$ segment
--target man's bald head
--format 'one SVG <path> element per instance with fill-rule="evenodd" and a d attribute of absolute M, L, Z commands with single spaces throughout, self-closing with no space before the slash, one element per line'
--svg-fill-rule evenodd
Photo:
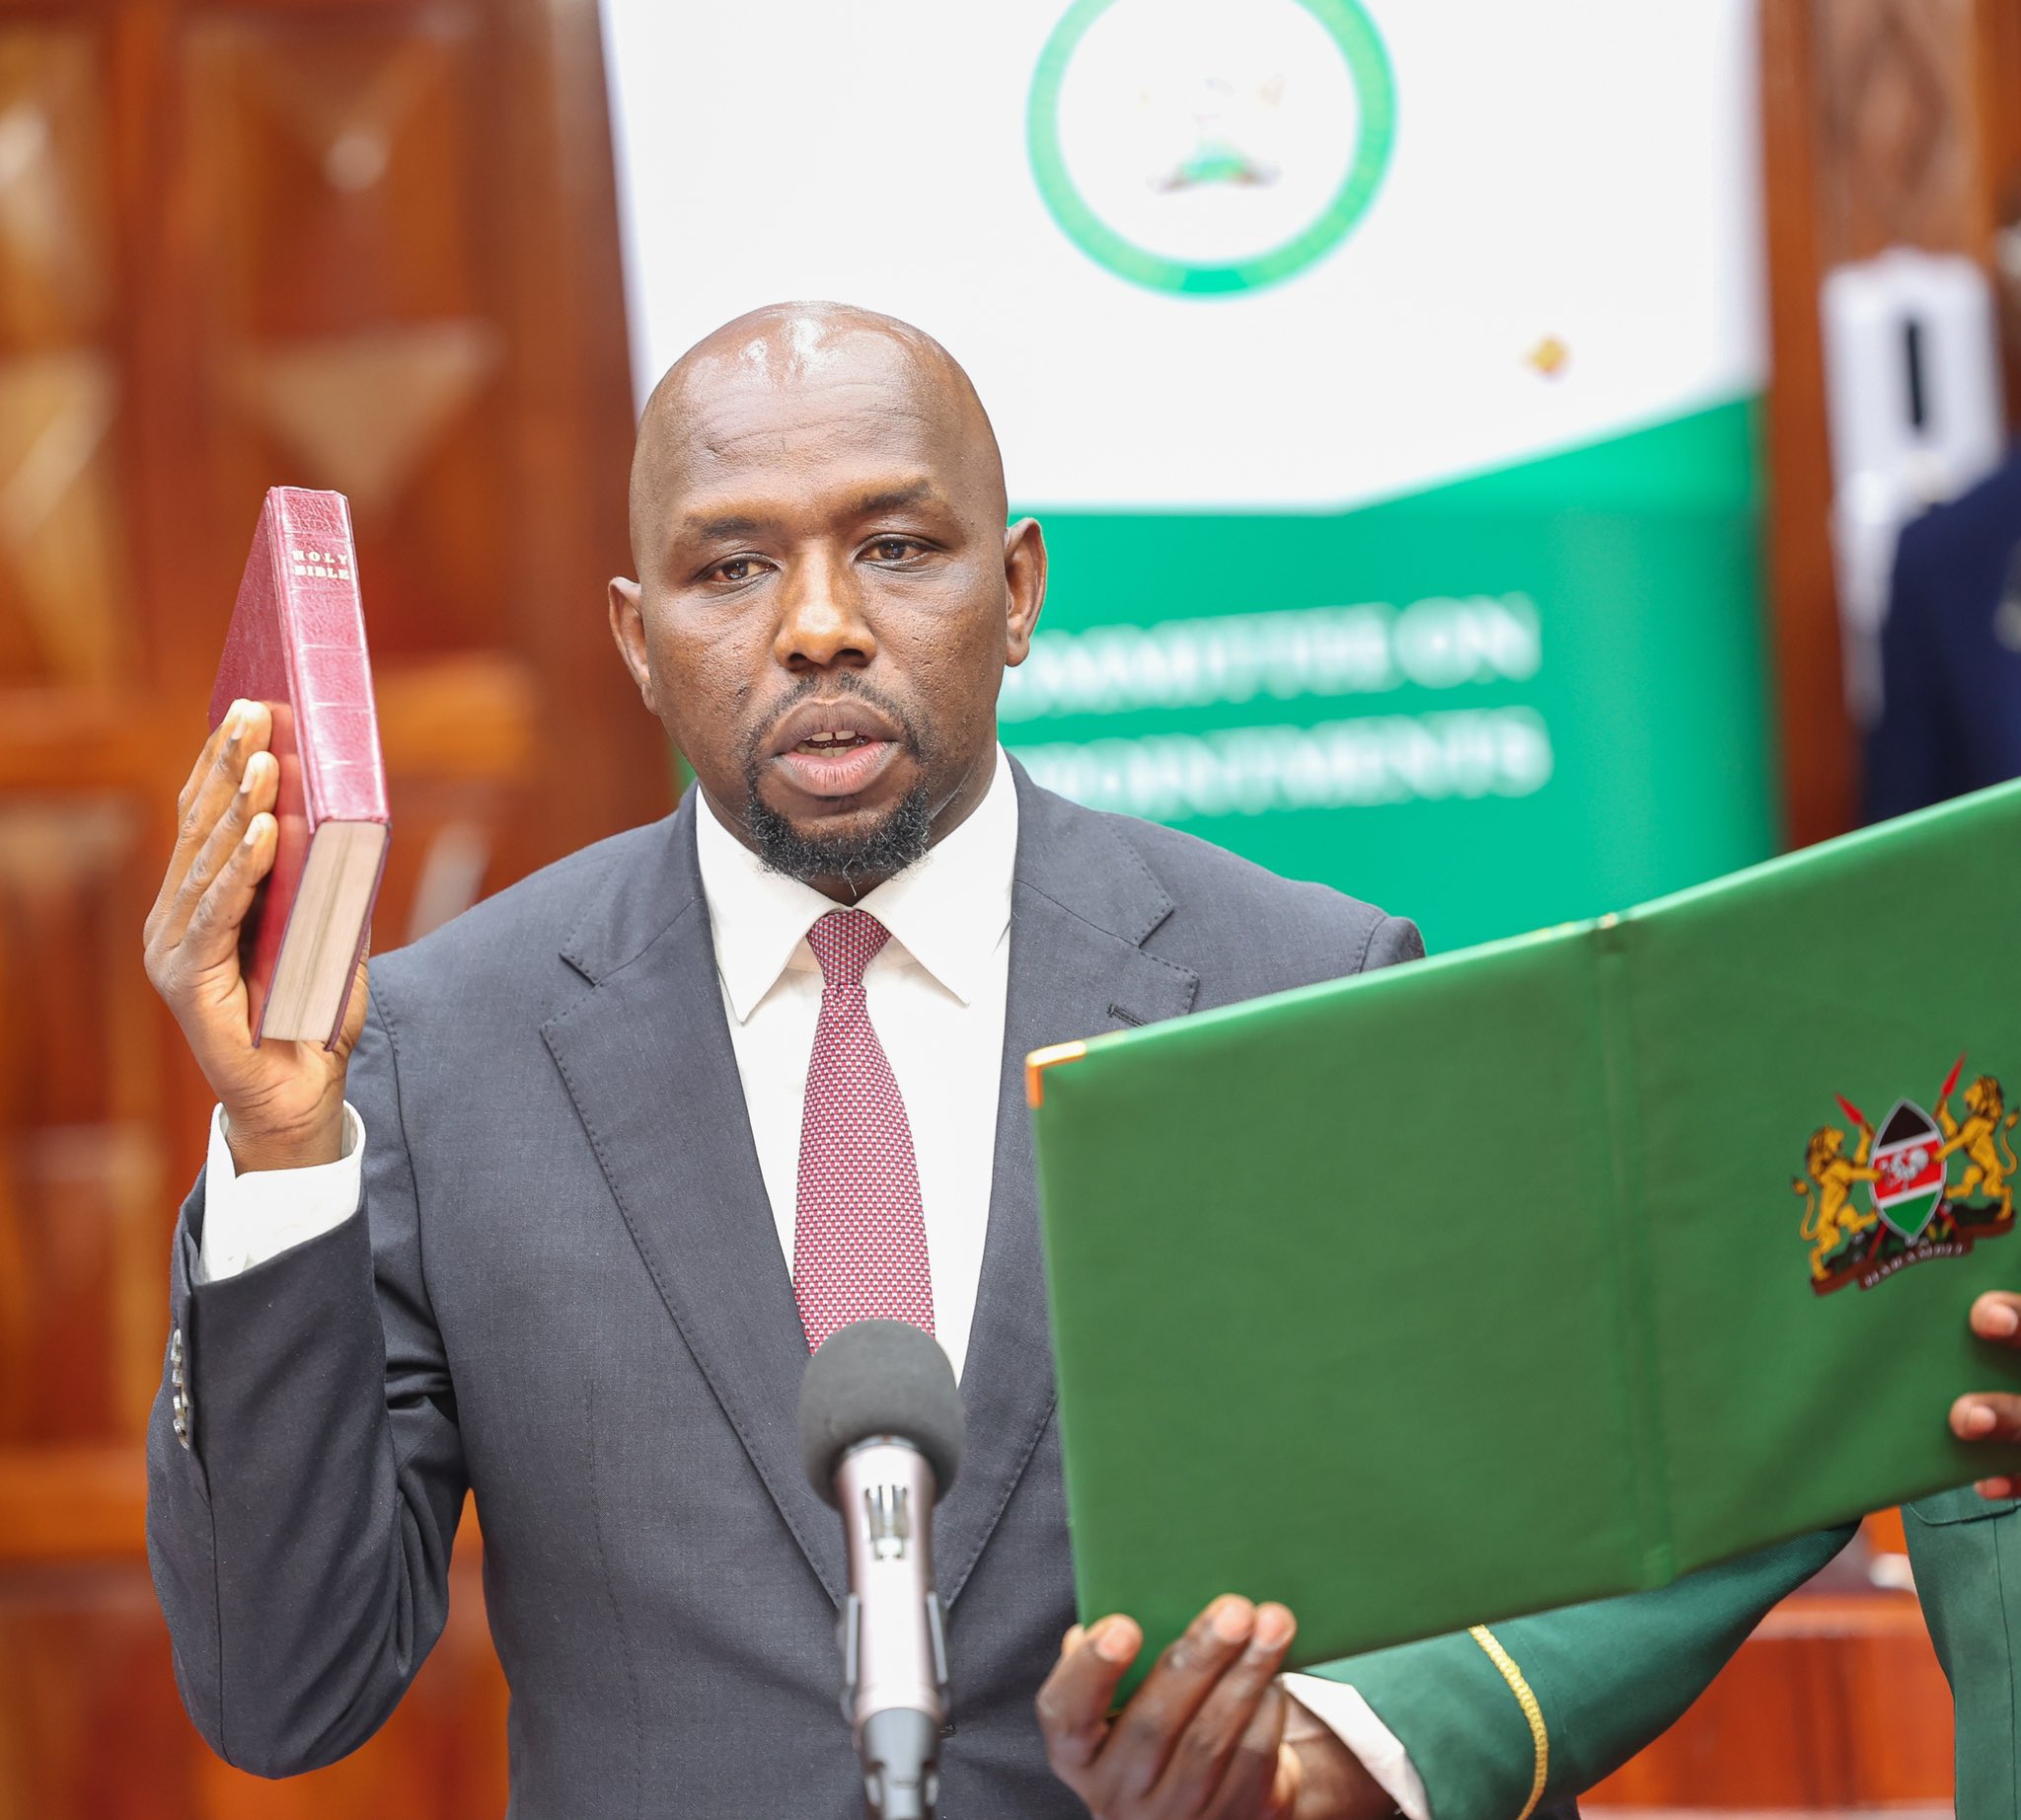
<path fill-rule="evenodd" d="M 787 410 L 793 398 L 845 389 L 930 423 L 953 460 L 952 473 L 1002 523 L 1009 511 L 1001 452 L 987 413 L 967 373 L 936 338 L 902 320 L 856 306 L 824 300 L 767 305 L 720 326 L 692 346 L 661 376 L 641 416 L 631 474 L 630 508 L 634 558 L 642 568 L 672 498 L 696 466 L 694 458 L 735 433 L 724 417 L 764 392 Z"/>
<path fill-rule="evenodd" d="M 631 527 L 638 579 L 612 582 L 612 630 L 646 702 L 690 762 L 716 815 L 772 865 L 845 901 L 910 864 L 980 802 L 996 770 L 995 707 L 1005 665 L 1022 661 L 1043 599 L 1046 552 L 1035 521 L 1007 526 L 1006 483 L 995 434 L 967 375 L 932 336 L 886 316 L 834 303 L 773 305 L 723 326 L 684 354 L 656 388 L 641 420 L 631 485 Z"/>

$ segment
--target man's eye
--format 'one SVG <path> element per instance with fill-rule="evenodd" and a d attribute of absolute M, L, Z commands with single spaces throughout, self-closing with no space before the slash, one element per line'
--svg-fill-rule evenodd
<path fill-rule="evenodd" d="M 730 582 L 740 582 L 753 577 L 759 571 L 756 559 L 748 557 L 736 557 L 717 565 L 713 572 L 717 577 Z"/>
<path fill-rule="evenodd" d="M 897 537 L 875 539 L 869 547 L 869 554 L 876 560 L 884 562 L 901 562 L 918 552 L 921 546 L 913 539 Z"/>

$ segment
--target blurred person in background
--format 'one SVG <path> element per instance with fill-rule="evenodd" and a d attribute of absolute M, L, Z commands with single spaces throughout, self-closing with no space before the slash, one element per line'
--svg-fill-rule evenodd
<path fill-rule="evenodd" d="M 1883 713 L 1866 745 L 1864 782 L 1866 820 L 1891 817 L 2021 775 L 2021 448 L 2016 448 L 1994 472 L 1969 491 L 1905 527 L 1899 543 L 1882 642 Z M 1994 244 L 1997 297 L 2008 348 L 2021 357 L 2021 178 L 2009 188 Z"/>

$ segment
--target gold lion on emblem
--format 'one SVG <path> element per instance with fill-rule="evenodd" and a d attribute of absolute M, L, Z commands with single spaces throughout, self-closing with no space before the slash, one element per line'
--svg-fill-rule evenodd
<path fill-rule="evenodd" d="M 2001 1085 L 1992 1076 L 1980 1075 L 1961 1094 L 1968 1114 L 1961 1124 L 1951 1113 L 1947 1095 L 1935 1110 L 1946 1139 L 1940 1155 L 1964 1154 L 1968 1167 L 1953 1192 L 1957 1201 L 1965 1201 L 1977 1191 L 1988 1202 L 1998 1203 L 2003 1218 L 2013 1211 L 2013 1187 L 2009 1178 L 2020 1167 L 2005 1134 L 2021 1119 L 2021 1112 L 2005 1112 Z"/>
<path fill-rule="evenodd" d="M 1867 1166 L 1873 1134 L 1864 1123 L 1852 1158 L 1844 1157 L 1845 1134 L 1834 1126 L 1822 1126 L 1813 1133 L 1806 1147 L 1805 1169 L 1809 1178 L 1792 1177 L 1791 1189 L 1809 1202 L 1799 1227 L 1802 1240 L 1813 1245 L 1811 1265 L 1814 1278 L 1822 1282 L 1829 1276 L 1828 1262 L 1849 1237 L 1874 1229 L 1879 1214 L 1859 1208 L 1850 1197 L 1853 1183 L 1877 1180 L 1878 1173 Z"/>

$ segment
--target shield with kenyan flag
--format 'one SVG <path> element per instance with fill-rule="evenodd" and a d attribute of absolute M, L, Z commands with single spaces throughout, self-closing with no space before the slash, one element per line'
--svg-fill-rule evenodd
<path fill-rule="evenodd" d="M 1804 1173 L 1790 1183 L 1806 1202 L 1800 1235 L 1811 1250 L 1811 1285 L 1820 1297 L 1855 1282 L 1862 1289 L 1873 1288 L 1907 1267 L 1935 1258 L 1967 1256 L 1978 1242 L 2005 1236 L 2014 1226 L 2015 1179 L 2021 1169 L 2005 1134 L 2021 1121 L 2021 1111 L 2009 1111 L 1998 1078 L 1983 1073 L 1953 1101 L 1967 1059 L 1960 1054 L 1939 1090 L 1931 1110 L 1909 1099 L 1898 1099 L 1876 1127 L 1850 1099 L 1834 1095 L 1852 1129 L 1824 1125 L 1814 1130 L 1806 1147 Z"/>
<path fill-rule="evenodd" d="M 1946 1179 L 1942 1134 L 1929 1114 L 1911 1100 L 1899 1100 L 1882 1122 L 1870 1160 L 1875 1175 L 1870 1190 L 1875 1211 L 1890 1228 L 1907 1240 L 1914 1240 L 1928 1224 L 1945 1193 Z"/>

